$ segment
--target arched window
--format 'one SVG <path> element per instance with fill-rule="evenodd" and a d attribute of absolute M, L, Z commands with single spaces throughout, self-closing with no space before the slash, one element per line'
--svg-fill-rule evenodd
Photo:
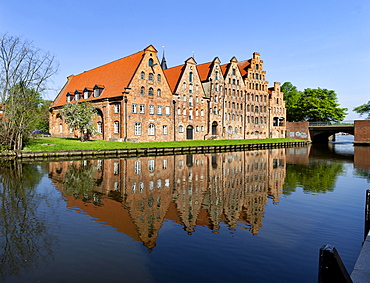
<path fill-rule="evenodd" d="M 191 96 L 189 96 L 189 106 L 193 106 L 193 97 Z"/>
<path fill-rule="evenodd" d="M 184 81 L 183 86 L 184 91 L 186 88 L 186 83 Z"/>
<path fill-rule="evenodd" d="M 160 82 L 161 82 L 161 75 L 159 73 L 157 76 L 157 81 Z"/>
<path fill-rule="evenodd" d="M 213 90 L 218 91 L 218 83 L 215 84 L 215 89 Z"/>
<path fill-rule="evenodd" d="M 189 74 L 189 82 L 193 82 L 193 74 L 191 71 Z"/>
<path fill-rule="evenodd" d="M 215 79 L 218 80 L 219 78 L 219 72 L 217 70 L 215 73 Z"/>
<path fill-rule="evenodd" d="M 201 117 L 204 117 L 204 110 L 202 108 L 201 113 Z"/>
<path fill-rule="evenodd" d="M 154 136 L 155 134 L 155 125 L 153 124 L 149 124 L 148 129 L 148 135 L 150 136 Z"/>
<path fill-rule="evenodd" d="M 260 69 L 259 68 L 259 65 L 257 63 L 256 65 L 256 70 Z"/>
<path fill-rule="evenodd" d="M 214 109 L 213 114 L 217 115 L 217 107 L 214 107 Z"/>
<path fill-rule="evenodd" d="M 157 96 L 160 97 L 161 95 L 161 89 L 157 89 Z"/>
<path fill-rule="evenodd" d="M 136 122 L 134 128 L 134 135 L 137 136 L 141 136 L 142 132 L 141 122 L 140 124 L 140 122 Z"/>
<path fill-rule="evenodd" d="M 140 77 L 141 79 L 145 79 L 145 74 L 142 70 Z"/>
<path fill-rule="evenodd" d="M 258 124 L 258 117 L 255 117 L 255 124 Z"/>
<path fill-rule="evenodd" d="M 258 113 L 258 106 L 255 106 L 255 112 Z"/>
<path fill-rule="evenodd" d="M 143 85 L 141 88 L 140 94 L 141 92 L 141 95 L 144 95 L 145 93 L 145 89 Z"/>
<path fill-rule="evenodd" d="M 154 95 L 153 90 L 153 88 L 149 88 L 148 93 L 149 96 L 153 96 Z"/>
<path fill-rule="evenodd" d="M 179 133 L 183 133 L 184 131 L 182 124 L 181 126 L 180 124 L 179 129 Z"/>
<path fill-rule="evenodd" d="M 151 57 L 148 61 L 149 66 L 153 66 L 154 65 L 153 60 Z"/>
<path fill-rule="evenodd" d="M 153 81 L 154 79 L 153 73 L 149 73 L 149 81 Z"/>

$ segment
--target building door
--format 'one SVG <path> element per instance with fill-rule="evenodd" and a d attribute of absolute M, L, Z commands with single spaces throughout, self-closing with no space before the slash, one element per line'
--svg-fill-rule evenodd
<path fill-rule="evenodd" d="M 218 126 L 217 122 L 213 122 L 212 125 L 212 135 L 217 135 L 217 124 Z"/>
<path fill-rule="evenodd" d="M 189 140 L 193 140 L 193 126 L 189 125 L 188 127 L 187 125 L 186 134 L 186 139 Z"/>

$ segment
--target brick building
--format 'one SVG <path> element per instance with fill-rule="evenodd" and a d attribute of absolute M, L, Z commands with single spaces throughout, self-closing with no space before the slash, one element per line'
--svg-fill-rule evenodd
<path fill-rule="evenodd" d="M 56 98 L 50 110 L 50 133 L 56 137 L 74 137 L 78 134 L 71 131 L 60 113 L 65 104 L 83 101 L 91 101 L 97 111 L 95 121 L 97 132 L 95 139 L 141 142 L 159 141 L 216 139 L 220 138 L 235 139 L 285 137 L 285 107 L 279 83 L 274 83 L 274 87 L 269 88 L 260 54 L 255 52 L 251 59 L 239 62 L 234 56 L 228 64 L 222 64 L 217 56 L 212 62 L 198 65 L 194 58 L 187 59 L 182 65 L 168 69 L 164 57 L 159 61 L 156 49 L 151 45 L 142 51 L 74 76 L 69 76 L 67 82 Z"/>

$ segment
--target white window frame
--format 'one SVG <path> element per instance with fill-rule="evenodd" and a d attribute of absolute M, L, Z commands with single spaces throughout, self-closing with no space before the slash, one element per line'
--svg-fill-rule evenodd
<path fill-rule="evenodd" d="M 134 126 L 134 135 L 137 136 L 141 136 L 142 134 L 142 124 L 140 122 L 136 122 Z"/>
<path fill-rule="evenodd" d="M 148 125 L 148 135 L 151 136 L 155 136 L 155 125 L 151 123 L 151 124 Z"/>

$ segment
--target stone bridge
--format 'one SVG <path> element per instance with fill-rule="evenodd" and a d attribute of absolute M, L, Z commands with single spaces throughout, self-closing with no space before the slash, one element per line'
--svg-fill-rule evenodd
<path fill-rule="evenodd" d="M 326 142 L 328 141 L 330 136 L 333 136 L 333 142 L 335 139 L 335 133 L 339 133 L 340 132 L 349 134 L 353 135 L 355 134 L 355 130 L 354 124 L 350 125 L 322 125 L 313 123 L 309 123 L 309 129 L 311 137 L 312 142 Z"/>

